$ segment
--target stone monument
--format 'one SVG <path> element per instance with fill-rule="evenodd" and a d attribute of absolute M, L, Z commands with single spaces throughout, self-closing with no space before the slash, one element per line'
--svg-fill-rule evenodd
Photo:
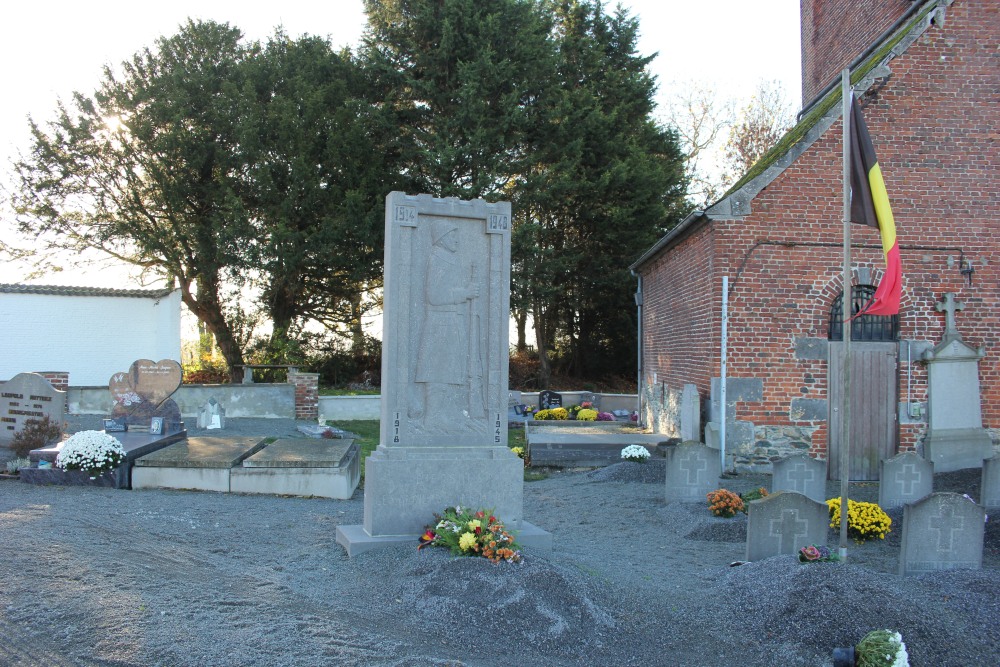
<path fill-rule="evenodd" d="M 381 427 L 380 444 L 366 462 L 363 525 L 337 527 L 337 539 L 351 556 L 383 544 L 415 541 L 434 515 L 455 504 L 488 509 L 517 532 L 520 544 L 551 545 L 551 536 L 523 521 L 523 463 L 507 446 L 508 358 L 511 204 L 415 196 L 393 191 L 387 198 L 386 211 Z"/>
<path fill-rule="evenodd" d="M 179 407 L 171 397 L 181 384 L 183 370 L 177 361 L 166 359 L 157 362 L 147 359 L 140 359 L 133 362 L 128 371 L 116 373 L 109 379 L 109 389 L 112 399 L 112 418 L 124 418 L 129 430 L 148 431 L 153 417 L 162 418 L 162 434 L 170 434 L 184 430 Z"/>
<path fill-rule="evenodd" d="M 948 472 L 966 468 L 981 468 L 983 460 L 993 455 L 991 437 L 982 424 L 979 371 L 978 362 L 985 354 L 984 348 L 975 349 L 964 343 L 955 323 L 955 312 L 964 309 L 964 303 L 954 301 L 954 293 L 946 293 L 942 301 L 937 304 L 937 310 L 945 312 L 945 331 L 941 342 L 931 350 L 926 351 L 923 356 L 928 368 L 928 431 L 923 444 L 923 457 L 934 464 L 934 473 Z"/>
<path fill-rule="evenodd" d="M 879 487 L 879 506 L 884 509 L 899 507 L 919 501 L 933 492 L 933 481 L 934 467 L 932 463 L 912 452 L 905 452 L 880 462 Z"/>
<path fill-rule="evenodd" d="M 804 455 L 795 455 L 777 461 L 773 464 L 772 485 L 771 492 L 786 491 L 793 491 L 801 494 L 817 502 L 825 502 L 826 494 L 827 467 L 826 462 Z"/>
<path fill-rule="evenodd" d="M 899 568 L 899 575 L 932 572 L 951 569 L 980 569 L 982 565 L 985 523 L 986 518 L 985 509 L 966 496 L 955 493 L 934 493 L 915 503 L 905 505 L 904 510 Z"/>
<path fill-rule="evenodd" d="M 46 417 L 62 428 L 65 418 L 66 392 L 55 389 L 45 377 L 36 373 L 21 373 L 4 383 L 0 383 L 0 446 L 9 446 L 17 432 L 23 429 L 27 422 L 33 420 L 42 420 Z"/>
<path fill-rule="evenodd" d="M 749 503 L 746 551 L 746 560 L 755 561 L 777 555 L 797 553 L 804 546 L 825 544 L 828 532 L 829 512 L 827 504 L 814 501 L 797 492 L 782 491 Z"/>

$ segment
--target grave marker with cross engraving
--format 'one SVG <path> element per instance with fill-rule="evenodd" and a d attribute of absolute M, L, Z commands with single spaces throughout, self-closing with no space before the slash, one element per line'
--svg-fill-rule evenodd
<path fill-rule="evenodd" d="M 666 500 L 671 501 L 704 502 L 706 494 L 718 488 L 721 472 L 721 462 L 719 450 L 696 443 L 675 445 L 665 448 L 666 468 Z"/>
<path fill-rule="evenodd" d="M 912 452 L 906 452 L 880 462 L 879 506 L 885 509 L 897 507 L 920 500 L 932 492 L 934 467 L 932 463 Z"/>
<path fill-rule="evenodd" d="M 829 511 L 825 503 L 815 501 L 798 492 L 780 491 L 767 497 L 749 503 L 747 535 L 746 560 L 753 561 L 783 554 L 795 554 L 800 549 L 811 544 L 825 544 L 828 529 Z"/>
<path fill-rule="evenodd" d="M 901 575 L 952 569 L 980 569 L 982 564 L 985 518 L 985 509 L 966 496 L 955 493 L 933 493 L 926 498 L 905 506 L 903 520 L 899 571 Z"/>
<path fill-rule="evenodd" d="M 774 462 L 772 480 L 772 492 L 783 491 L 792 491 L 800 493 L 817 502 L 824 502 L 826 498 L 826 462 L 808 456 L 796 455 Z"/>

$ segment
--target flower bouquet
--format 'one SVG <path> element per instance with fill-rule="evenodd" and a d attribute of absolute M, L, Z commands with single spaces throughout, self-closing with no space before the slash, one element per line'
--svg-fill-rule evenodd
<path fill-rule="evenodd" d="M 79 470 L 89 474 L 92 480 L 101 472 L 114 469 L 125 460 L 126 453 L 119 441 L 113 437 L 101 431 L 81 431 L 70 436 L 63 444 L 56 458 L 56 466 L 65 470 Z"/>
<path fill-rule="evenodd" d="M 576 419 L 582 421 L 597 421 L 598 412 L 592 409 L 587 408 L 583 408 L 577 412 Z"/>
<path fill-rule="evenodd" d="M 608 412 L 599 412 L 597 416 L 596 421 L 616 421 L 614 415 Z"/>
<path fill-rule="evenodd" d="M 744 512 L 744 503 L 740 496 L 726 489 L 719 489 L 706 495 L 709 504 L 709 508 L 714 516 L 726 518 L 732 518 L 739 512 Z"/>
<path fill-rule="evenodd" d="M 623 460 L 644 463 L 651 457 L 649 450 L 642 446 L 633 444 L 627 446 L 622 450 L 620 455 Z"/>
<path fill-rule="evenodd" d="M 840 560 L 840 556 L 832 552 L 826 545 L 810 545 L 799 549 L 798 559 L 801 563 L 824 562 L 836 562 Z"/>
<path fill-rule="evenodd" d="M 855 664 L 859 667 L 909 667 L 908 654 L 900 633 L 885 629 L 873 631 L 867 634 L 855 648 Z"/>
<path fill-rule="evenodd" d="M 868 502 L 857 502 L 848 498 L 848 535 L 858 543 L 874 538 L 884 539 L 885 535 L 891 531 L 891 519 L 877 504 Z M 831 516 L 830 528 L 839 528 L 841 519 L 841 498 L 833 498 L 826 501 Z"/>
<path fill-rule="evenodd" d="M 446 508 L 442 515 L 435 515 L 437 522 L 432 526 L 427 526 L 419 541 L 418 550 L 426 546 L 439 546 L 448 548 L 454 554 L 464 556 L 482 556 L 495 563 L 503 561 L 513 563 L 520 562 L 522 558 L 521 552 L 513 537 L 490 511 L 482 510 L 474 511 L 469 508 L 456 506 Z"/>

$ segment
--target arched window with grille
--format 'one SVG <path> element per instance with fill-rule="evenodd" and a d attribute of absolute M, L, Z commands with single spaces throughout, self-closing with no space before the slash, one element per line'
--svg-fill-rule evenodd
<path fill-rule="evenodd" d="M 899 328 L 899 316 L 862 315 L 851 320 L 851 341 L 894 342 L 898 340 Z M 830 310 L 828 339 L 832 341 L 843 341 L 843 313 L 842 304 L 843 292 L 834 299 Z M 872 299 L 876 290 L 875 286 L 869 285 L 857 285 L 852 288 L 851 314 L 857 314 Z"/>

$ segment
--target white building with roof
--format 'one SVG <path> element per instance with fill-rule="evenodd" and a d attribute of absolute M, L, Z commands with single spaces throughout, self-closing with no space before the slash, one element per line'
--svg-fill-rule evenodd
<path fill-rule="evenodd" d="M 174 289 L 113 289 L 84 287 L 0 284 L 0 382 L 22 372 L 67 371 L 72 386 L 106 386 L 112 374 L 127 370 L 136 359 L 165 359 L 180 360 L 181 348 L 180 326 L 181 308 L 180 290 Z"/>

